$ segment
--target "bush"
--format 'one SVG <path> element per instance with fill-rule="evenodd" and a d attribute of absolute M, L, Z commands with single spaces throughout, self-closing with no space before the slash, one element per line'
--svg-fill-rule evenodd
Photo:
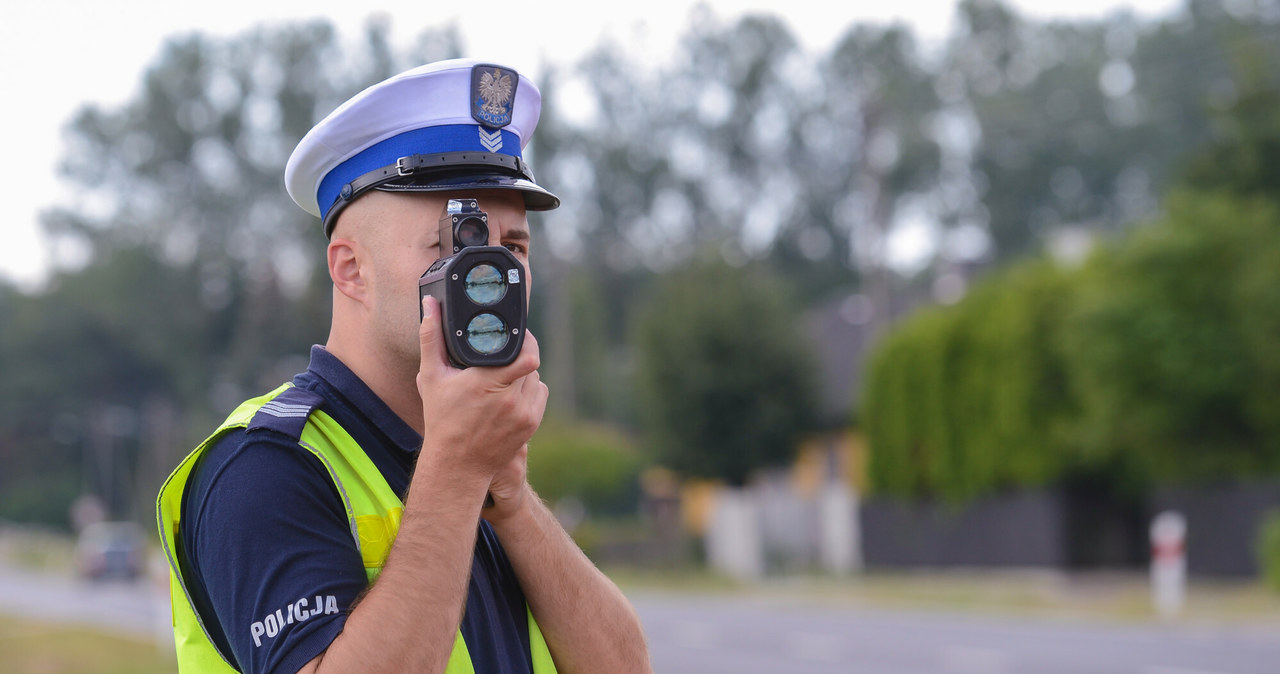
<path fill-rule="evenodd" d="M 0 519 L 31 524 L 42 524 L 64 530 L 70 529 L 69 508 L 79 489 L 79 482 L 73 472 L 66 469 L 41 475 L 29 476 L 3 485 L 0 489 Z"/>
<path fill-rule="evenodd" d="M 591 515 L 621 515 L 635 513 L 639 500 L 639 474 L 643 467 L 642 459 L 622 433 L 607 427 L 577 424 L 572 425 L 547 420 L 529 444 L 528 479 L 540 496 L 552 504 L 565 499 L 577 499 Z"/>
<path fill-rule="evenodd" d="M 816 381 L 812 347 L 801 327 L 797 302 L 790 297 L 786 280 L 762 264 L 736 268 L 723 263 L 700 262 L 665 275 L 637 320 L 635 345 L 637 402 L 647 445 L 656 461 L 686 477 L 717 479 L 741 486 L 759 469 L 786 465 L 793 459 L 800 437 L 815 426 Z"/>
<path fill-rule="evenodd" d="M 993 276 L 953 307 L 927 309 L 898 325 L 870 356 L 861 411 L 870 445 L 871 487 L 907 496 L 942 496 L 957 500 L 1005 489 L 1060 483 L 1083 476 L 1132 493 L 1155 483 L 1212 482 L 1280 473 L 1280 413 L 1273 394 L 1280 386 L 1280 352 L 1274 346 L 1280 323 L 1280 212 L 1268 202 L 1208 193 L 1182 193 L 1166 201 L 1168 216 L 1100 249 L 1081 269 L 1063 270 L 1043 261 L 1026 262 Z"/>
<path fill-rule="evenodd" d="M 1280 218 L 1269 204 L 1206 194 L 1180 194 L 1166 202 L 1169 216 L 1098 255 L 1077 281 L 1078 302 L 1065 324 L 1071 373 L 1083 409 L 1078 432 L 1096 453 L 1128 457 L 1153 482 L 1213 481 L 1272 474 L 1280 469 L 1280 413 L 1274 403 L 1274 392 L 1280 381 L 1280 365 L 1274 346 L 1280 306 Z"/>
<path fill-rule="evenodd" d="M 1057 339 L 1069 291 L 1064 273 L 1044 261 L 1015 268 L 980 285 L 958 306 L 926 310 L 901 324 L 872 355 L 865 384 L 863 417 L 871 446 L 870 477 L 874 488 L 904 495 L 936 495 L 959 500 L 1008 487 L 1040 485 L 1052 480 L 1072 460 L 1067 439 L 1076 408 L 1068 390 L 1064 361 Z"/>
<path fill-rule="evenodd" d="M 1276 592 L 1280 593 L 1280 509 L 1270 511 L 1264 518 L 1259 528 L 1258 534 L 1257 547 L 1258 560 L 1263 579 L 1267 586 Z"/>

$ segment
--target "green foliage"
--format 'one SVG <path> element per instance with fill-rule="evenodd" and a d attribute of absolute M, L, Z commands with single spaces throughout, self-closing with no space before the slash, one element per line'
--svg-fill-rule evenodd
<path fill-rule="evenodd" d="M 1257 537 L 1257 549 L 1258 561 L 1262 577 L 1267 586 L 1275 592 L 1280 593 L 1280 510 L 1272 510 L 1265 515 L 1259 527 Z"/>
<path fill-rule="evenodd" d="M 163 266 L 148 253 L 134 248 L 103 257 L 77 274 L 59 277 L 43 297 L 14 296 L 0 338 L 0 351 L 13 358 L 0 381 L 0 439 L 8 435 L 9 441 L 0 442 L 0 492 L 11 495 L 4 512 L 16 518 L 19 510 L 41 521 L 65 525 L 69 503 L 80 486 L 112 498 L 111 506 L 122 516 L 132 504 L 121 490 L 100 482 L 111 478 L 91 472 L 96 464 L 78 465 L 83 459 L 100 450 L 107 463 L 132 464 L 147 434 L 134 422 L 153 401 L 194 400 L 204 391 L 187 360 L 204 351 L 205 317 L 191 302 L 196 276 Z M 60 481 L 69 488 L 46 488 L 55 475 Z M 24 507 L 13 499 L 30 500 Z"/>
<path fill-rule="evenodd" d="M 1274 348 L 1280 299 L 1280 212 L 1271 204 L 1200 193 L 1183 193 L 1168 201 L 1168 218 L 1099 255 L 1079 278 L 1080 293 L 1066 330 L 1074 380 L 1082 403 L 1081 435 L 1097 451 L 1136 458 L 1146 475 L 1164 480 L 1206 480 L 1280 472 L 1280 412 L 1273 403 L 1279 381 Z"/>
<path fill-rule="evenodd" d="M 77 477 L 65 462 L 61 465 L 52 467 L 49 472 L 26 476 L 23 480 L 4 485 L 0 492 L 0 520 L 40 524 L 61 529 L 69 528 L 68 506 L 77 495 L 80 487 Z"/>
<path fill-rule="evenodd" d="M 1113 14 L 1105 20 L 1039 22 L 1018 14 L 1008 3 L 988 0 L 964 0 L 957 9 L 957 23 L 936 81 L 954 112 L 971 113 L 984 139 L 975 146 L 971 168 L 981 177 L 974 183 L 983 191 L 979 218 L 986 220 L 1001 259 L 1036 250 L 1044 233 L 1055 226 L 1085 224 L 1103 230 L 1151 218 L 1188 155 L 1219 136 L 1236 134 L 1221 119 L 1223 110 L 1249 97 L 1260 72 L 1275 82 L 1277 61 L 1276 20 L 1264 6 L 1248 7 L 1214 0 L 1188 3 L 1184 10 L 1159 21 L 1144 21 L 1133 15 Z M 1242 144 L 1245 154 L 1221 155 L 1229 161 L 1203 163 L 1204 175 L 1229 174 L 1239 162 L 1276 156 L 1263 146 Z M 1259 118 L 1275 111 L 1264 104 L 1256 107 Z"/>
<path fill-rule="evenodd" d="M 1280 79 L 1272 65 L 1280 60 L 1280 41 L 1256 39 L 1238 28 L 1236 38 L 1237 90 L 1234 102 L 1224 109 L 1216 109 L 1213 119 L 1214 141 L 1184 166 L 1182 184 L 1200 191 L 1225 191 L 1246 197 L 1280 198 L 1280 122 L 1274 112 L 1280 107 Z"/>
<path fill-rule="evenodd" d="M 579 501 L 591 515 L 618 515 L 634 513 L 639 500 L 639 476 L 643 463 L 642 458 L 620 432 L 606 427 L 582 424 L 568 424 L 546 421 L 530 443 L 528 466 L 528 480 L 541 497 L 552 503 L 571 498 Z"/>
<path fill-rule="evenodd" d="M 1111 170 L 1122 174 L 1143 166 L 1148 177 L 1167 171 L 1172 147 L 1182 152 L 1209 139 L 1180 174 L 1185 187 L 1164 200 L 1164 217 L 1106 245 L 1080 270 L 1060 271 L 1041 263 L 1023 263 L 990 279 L 956 307 L 928 312 L 901 325 L 872 356 L 863 411 L 872 445 L 871 475 L 874 485 L 893 492 L 967 497 L 1005 487 L 1082 479 L 1130 490 L 1155 482 L 1190 482 L 1280 474 L 1280 415 L 1273 396 L 1280 387 L 1280 359 L 1274 346 L 1280 330 L 1280 210 L 1276 189 L 1274 105 L 1280 85 L 1264 64 L 1274 62 L 1274 43 L 1259 39 L 1258 27 L 1208 10 L 1208 3 L 1194 7 L 1188 19 L 1197 29 L 1181 36 L 1162 27 L 1138 39 L 1130 63 L 1144 71 L 1133 94 L 1162 89 L 1176 92 L 1161 109 L 1181 137 L 1170 143 L 1154 143 L 1153 119 L 1134 118 L 1116 146 L 1136 141 L 1143 151 L 1099 154 L 1074 122 L 1054 132 L 1065 148 L 1028 133 L 1006 148 L 998 143 L 982 148 L 976 165 L 996 183 L 1017 186 L 1019 180 L 1055 185 L 1053 199 L 1038 198 L 1032 185 L 999 192 L 987 200 L 997 241 L 1003 248 L 1018 238 L 1005 222 L 1020 213 L 1017 226 L 1091 217 L 1088 194 L 1099 194 L 1088 174 L 1069 191 L 1057 164 L 1089 165 L 1095 177 Z M 991 3 L 967 2 L 961 9 L 969 28 L 1009 55 L 1025 49 L 1016 17 Z M 1002 113 L 1018 115 L 1025 94 L 996 85 L 993 95 L 975 97 L 980 119 L 1000 126 Z M 1087 49 L 1048 66 L 1031 89 L 1096 73 Z M 1195 72 L 1166 72 L 1152 64 L 1168 61 L 1176 44 L 1197 44 L 1207 57 Z M 1118 101 L 1079 100 L 1079 120 L 1122 114 Z M 1219 84 L 1216 100 L 1197 99 L 1185 82 L 1187 76 L 1209 78 Z M 1048 33 L 1090 42 L 1102 35 L 1087 26 L 1058 26 Z M 997 71 L 961 60 L 957 67 L 971 77 L 990 77 Z M 1187 111 L 1208 104 L 1217 118 L 1212 130 Z M 1030 216 L 1016 201 L 1030 198 L 1042 215 Z M 1151 170 L 1144 155 L 1161 157 L 1159 171 Z M 1107 30 L 1126 29 L 1119 21 Z"/>
<path fill-rule="evenodd" d="M 664 277 L 644 310 L 637 329 L 637 397 L 646 437 L 657 461 L 687 476 L 717 478 L 739 486 L 758 468 L 785 464 L 794 454 L 799 434 L 808 428 L 814 416 L 813 366 L 795 306 L 783 290 L 779 279 L 762 266 L 736 268 L 720 263 L 698 263 Z"/>
<path fill-rule="evenodd" d="M 871 447 L 870 477 L 876 488 L 899 494 L 925 494 L 960 499 L 1006 487 L 1044 484 L 1059 474 L 1070 461 L 1067 426 L 1074 406 L 1067 389 L 1062 352 L 1056 340 L 1067 295 L 1066 275 L 1050 264 L 1041 262 L 1022 266 L 994 278 L 976 289 L 958 306 L 925 311 L 900 325 L 869 359 L 862 415 Z"/>
<path fill-rule="evenodd" d="M 1273 393 L 1280 388 L 1280 360 L 1274 348 L 1280 325 L 1280 211 L 1267 202 L 1189 191 L 1167 201 L 1168 217 L 1100 250 L 1082 269 L 1066 271 L 1043 262 L 1026 262 L 989 279 L 956 306 L 926 311 L 903 323 L 883 341 L 870 360 L 862 413 L 871 446 L 870 476 L 875 487 L 892 492 L 965 498 L 1006 487 L 1046 484 L 1085 474 L 1127 490 L 1152 482 L 1191 482 L 1280 474 L 1280 414 Z"/>

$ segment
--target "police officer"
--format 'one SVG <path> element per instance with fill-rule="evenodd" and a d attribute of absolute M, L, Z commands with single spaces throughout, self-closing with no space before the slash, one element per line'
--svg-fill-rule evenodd
<path fill-rule="evenodd" d="M 538 121 L 541 95 L 532 82 L 508 68 L 461 59 L 417 67 L 371 87 L 339 107 L 304 136 L 286 166 L 287 191 L 302 208 L 320 218 L 329 241 L 326 258 L 333 285 L 331 330 L 325 345 L 313 347 L 309 367 L 290 382 L 242 405 L 169 477 L 158 498 L 157 517 L 170 567 L 176 641 L 181 671 L 308 672 L 607 672 L 650 671 L 639 619 L 625 597 L 578 549 L 526 482 L 527 444 L 543 416 L 548 391 L 538 376 L 538 342 L 529 334 L 516 361 L 501 367 L 453 368 L 442 341 L 439 304 L 430 296 L 419 302 L 417 279 L 441 254 L 437 222 L 449 199 L 475 198 L 489 220 L 489 245 L 506 246 L 527 269 L 530 238 L 526 211 L 556 209 L 559 199 L 536 183 L 522 155 Z"/>

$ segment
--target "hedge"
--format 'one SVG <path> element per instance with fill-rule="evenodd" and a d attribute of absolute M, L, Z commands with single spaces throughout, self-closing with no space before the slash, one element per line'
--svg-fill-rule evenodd
<path fill-rule="evenodd" d="M 870 355 L 860 411 L 869 441 L 871 486 L 878 491 L 960 500 L 1004 489 L 1058 483 L 1080 474 L 1105 475 L 1141 483 L 1215 481 L 1280 474 L 1280 406 L 1274 402 L 1280 382 L 1280 242 L 1280 216 L 1269 202 L 1186 192 L 1167 201 L 1165 218 L 1100 247 L 1082 268 L 1066 268 L 1044 259 L 1028 261 L 990 276 L 955 306 L 926 308 L 894 328 Z"/>

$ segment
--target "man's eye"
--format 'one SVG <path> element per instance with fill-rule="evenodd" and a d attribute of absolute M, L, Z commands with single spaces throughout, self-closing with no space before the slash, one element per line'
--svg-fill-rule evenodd
<path fill-rule="evenodd" d="M 517 244 L 505 244 L 505 247 L 511 252 L 516 255 L 523 255 L 527 252 L 524 246 Z"/>

